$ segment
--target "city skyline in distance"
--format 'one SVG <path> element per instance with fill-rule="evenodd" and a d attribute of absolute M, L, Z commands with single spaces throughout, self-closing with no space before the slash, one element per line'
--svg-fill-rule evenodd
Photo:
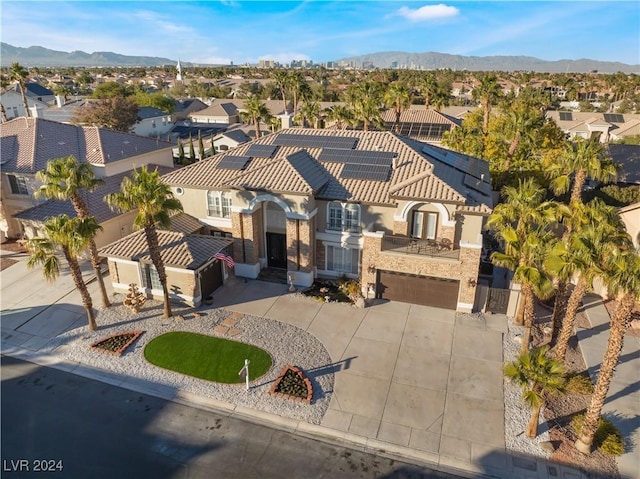
<path fill-rule="evenodd" d="M 405 1 L 240 1 L 232 0 L 214 1 L 71 2 L 2 1 L 0 41 L 19 47 L 39 46 L 66 52 L 81 50 L 85 52 L 110 51 L 125 55 L 173 58 L 193 63 L 212 64 L 254 64 L 262 60 L 272 60 L 285 64 L 295 60 L 311 60 L 317 63 L 385 51 L 432 52 L 470 56 L 529 56 L 549 61 L 586 58 L 634 65 L 640 63 L 640 3 L 633 1 L 601 2 L 578 1 L 534 2 L 456 2 L 436 3 Z"/>

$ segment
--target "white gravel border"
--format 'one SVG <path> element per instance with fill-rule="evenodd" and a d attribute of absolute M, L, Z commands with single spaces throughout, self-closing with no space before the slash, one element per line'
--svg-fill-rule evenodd
<path fill-rule="evenodd" d="M 526 435 L 526 429 L 531 416 L 530 409 L 522 402 L 522 389 L 503 378 L 505 413 L 505 442 L 507 450 L 546 459 L 550 457 L 551 453 L 545 450 L 539 445 L 543 442 L 550 441 L 547 423 L 541 411 L 539 422 L 538 435 L 535 439 L 529 439 Z M 521 337 L 524 331 L 524 327 L 513 324 L 512 318 L 507 318 L 508 332 L 503 335 L 504 360 L 505 364 L 516 359 L 519 354 L 521 345 L 516 341 L 517 335 Z"/>
<path fill-rule="evenodd" d="M 334 378 L 330 355 L 320 341 L 313 335 L 299 328 L 275 320 L 247 315 L 237 320 L 236 327 L 245 331 L 234 337 L 216 334 L 213 328 L 234 313 L 221 308 L 198 309 L 172 306 L 174 318 L 162 319 L 162 301 L 148 300 L 136 315 L 122 305 L 123 295 L 115 294 L 112 307 L 98 311 L 96 319 L 99 331 L 91 332 L 85 327 L 68 331 L 59 335 L 44 347 L 47 351 L 73 361 L 124 375 L 142 379 L 229 403 L 319 425 L 328 407 L 333 392 Z M 272 368 L 263 376 L 250 382 L 250 389 L 246 392 L 244 383 L 236 385 L 221 384 L 190 377 L 154 366 L 145 360 L 143 353 L 144 347 L 155 337 L 170 331 L 189 331 L 248 343 L 265 349 L 272 356 Z M 286 365 L 298 366 L 310 378 L 313 388 L 313 399 L 310 405 L 271 396 L 268 389 Z M 134 330 L 146 331 L 125 352 L 121 357 L 105 354 L 90 348 L 91 344 L 110 335 Z M 194 317 L 195 310 L 203 316 Z M 174 319 L 181 314 L 185 320 Z"/>

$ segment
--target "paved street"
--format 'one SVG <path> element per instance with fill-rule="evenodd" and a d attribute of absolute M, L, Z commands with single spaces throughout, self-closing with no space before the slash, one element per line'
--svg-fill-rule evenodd
<path fill-rule="evenodd" d="M 116 387 L 61 371 L 2 356 L 2 477 L 9 479 L 27 477 L 76 478 L 222 478 L 374 478 L 452 478 L 456 477 L 400 462 L 331 445 L 210 412 L 181 405 Z M 32 469 L 40 459 L 62 461 L 63 470 L 51 473 L 10 471 L 26 464 Z M 19 463 L 24 458 L 28 463 Z"/>

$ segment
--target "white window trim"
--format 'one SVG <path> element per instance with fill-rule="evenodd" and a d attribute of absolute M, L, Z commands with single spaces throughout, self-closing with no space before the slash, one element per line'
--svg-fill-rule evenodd
<path fill-rule="evenodd" d="M 7 174 L 7 180 L 9 183 L 9 189 L 12 195 L 27 196 L 29 195 L 29 190 L 27 182 L 27 178 L 21 175 L 13 174 Z M 18 190 L 17 192 L 13 191 L 13 187 L 12 185 L 11 178 L 13 178 L 15 182 L 16 186 Z M 22 186 L 24 188 L 24 192 L 20 191 Z"/>
<path fill-rule="evenodd" d="M 356 278 L 360 277 L 361 271 L 362 261 L 361 256 L 362 250 L 357 247 L 352 247 L 348 244 L 328 243 L 324 243 L 325 255 L 325 261 L 323 266 L 327 268 L 322 271 L 327 272 L 333 275 L 340 276 L 345 275 L 349 277 Z M 358 252 L 357 273 L 350 272 L 338 271 L 334 269 L 328 269 L 328 265 L 329 255 L 328 251 L 329 247 Z"/>
<path fill-rule="evenodd" d="M 212 218 L 231 219 L 232 203 L 231 193 L 225 191 L 209 190 L 206 193 L 206 197 L 207 217 Z M 218 205 L 212 205 L 216 208 L 219 208 L 219 212 L 210 205 L 210 197 L 218 202 Z M 223 200 L 228 200 L 228 204 L 224 204 Z"/>
<path fill-rule="evenodd" d="M 327 204 L 326 231 L 329 232 L 355 234 L 361 234 L 361 206 L 356 203 L 351 203 L 332 201 Z M 340 225 L 332 224 L 331 217 L 331 210 L 340 211 Z M 353 213 L 357 213 L 357 217 L 355 221 L 348 222 L 347 217 L 349 212 Z"/>

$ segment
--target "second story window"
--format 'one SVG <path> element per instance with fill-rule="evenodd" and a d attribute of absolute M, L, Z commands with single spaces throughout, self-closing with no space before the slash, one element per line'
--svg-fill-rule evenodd
<path fill-rule="evenodd" d="M 328 206 L 327 223 L 327 231 L 337 231 L 355 233 L 360 233 L 360 207 L 358 204 L 348 203 L 330 202 Z"/>
<path fill-rule="evenodd" d="M 12 194 L 17 195 L 27 195 L 29 194 L 27 186 L 25 177 L 11 174 L 8 174 L 7 176 L 9 180 L 11 191 Z"/>
<path fill-rule="evenodd" d="M 207 193 L 207 208 L 208 210 L 207 214 L 209 217 L 230 218 L 231 214 L 231 197 L 228 192 L 224 192 L 209 190 Z"/>

